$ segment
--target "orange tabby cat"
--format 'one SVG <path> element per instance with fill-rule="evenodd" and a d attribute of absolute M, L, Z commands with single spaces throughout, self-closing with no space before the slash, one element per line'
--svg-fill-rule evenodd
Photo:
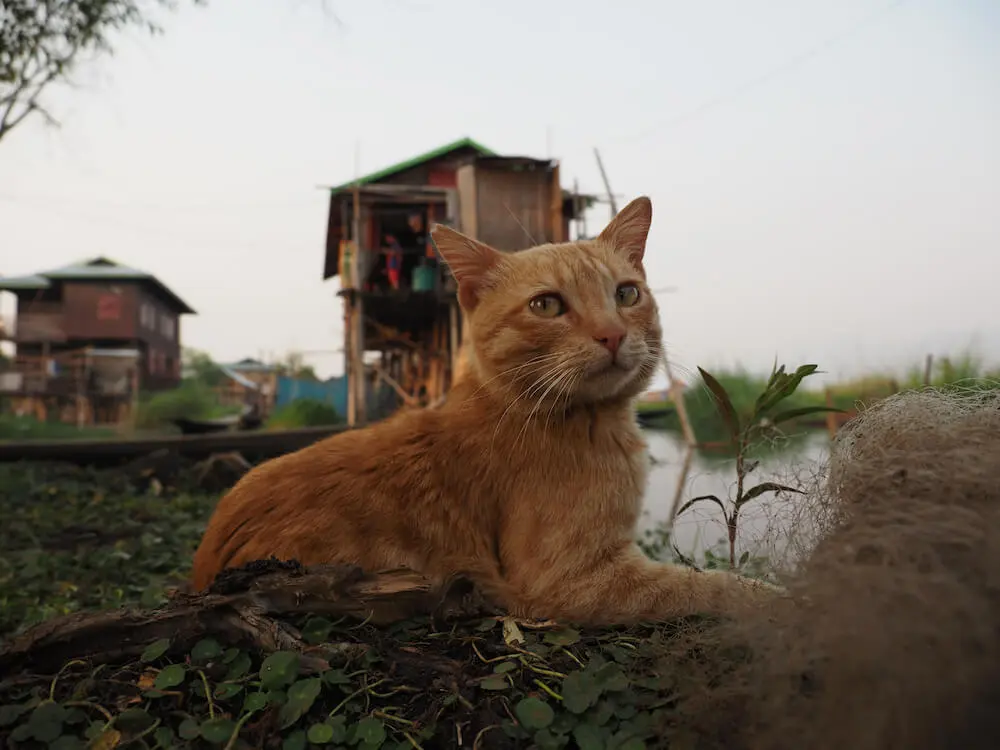
<path fill-rule="evenodd" d="M 626 206 L 595 240 L 540 246 L 509 255 L 440 225 L 432 229 L 432 239 L 458 281 L 458 296 L 469 326 L 467 369 L 438 409 L 408 410 L 364 429 L 343 433 L 255 467 L 219 502 L 194 559 L 193 585 L 204 590 L 220 570 L 272 555 L 308 564 L 348 562 L 372 571 L 408 566 L 438 581 L 463 572 L 514 615 L 553 618 L 584 623 L 630 622 L 718 610 L 752 590 L 742 579 L 728 573 L 702 572 L 649 560 L 634 542 L 649 467 L 645 445 L 634 418 L 632 400 L 647 386 L 661 358 L 661 332 L 657 306 L 647 287 L 642 263 L 651 217 L 651 201 L 643 196 Z"/>

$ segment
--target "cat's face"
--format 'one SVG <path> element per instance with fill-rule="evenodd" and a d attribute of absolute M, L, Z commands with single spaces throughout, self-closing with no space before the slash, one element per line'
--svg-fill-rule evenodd
<path fill-rule="evenodd" d="M 459 282 L 459 298 L 469 320 L 474 366 L 486 386 L 528 406 L 540 401 L 554 407 L 597 402 L 635 395 L 647 387 L 661 356 L 661 331 L 657 306 L 645 282 L 642 259 L 651 217 L 651 202 L 643 197 L 626 206 L 596 240 L 534 247 L 517 253 L 501 253 L 445 227 L 435 227 L 431 236 Z"/>

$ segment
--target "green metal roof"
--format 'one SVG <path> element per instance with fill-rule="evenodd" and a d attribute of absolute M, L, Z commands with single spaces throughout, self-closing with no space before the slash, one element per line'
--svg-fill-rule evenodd
<path fill-rule="evenodd" d="M 127 281 L 146 282 L 154 286 L 165 296 L 183 313 L 195 313 L 192 308 L 152 274 L 133 268 L 119 264 L 105 257 L 97 257 L 50 270 L 20 277 L 0 278 L 0 290 L 13 291 L 44 289 L 51 286 L 51 280 L 96 281 Z"/>
<path fill-rule="evenodd" d="M 334 187 L 330 188 L 331 193 L 341 192 L 357 185 L 366 185 L 386 178 L 398 173 L 418 166 L 424 163 L 444 156 L 451 152 L 464 148 L 470 148 L 485 156 L 496 156 L 496 153 L 470 138 L 463 138 L 446 144 L 427 152 L 369 174 Z"/>
<path fill-rule="evenodd" d="M 42 290 L 51 287 L 51 282 L 44 277 L 36 274 L 16 277 L 0 277 L 0 291 Z"/>

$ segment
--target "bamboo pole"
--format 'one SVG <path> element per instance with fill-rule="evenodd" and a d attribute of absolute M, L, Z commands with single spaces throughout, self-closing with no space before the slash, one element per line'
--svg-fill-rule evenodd
<path fill-rule="evenodd" d="M 680 473 L 668 515 L 666 525 L 668 532 L 672 527 L 683 496 L 683 493 L 693 460 L 695 452 L 698 446 L 697 439 L 686 409 L 683 391 L 678 381 L 674 377 L 667 356 L 664 352 L 663 361 L 664 370 L 667 376 L 669 389 L 681 426 L 682 435 L 685 445 L 685 450 Z"/>

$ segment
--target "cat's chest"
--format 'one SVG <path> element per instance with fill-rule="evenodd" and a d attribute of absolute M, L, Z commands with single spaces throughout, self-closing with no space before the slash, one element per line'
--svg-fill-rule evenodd
<path fill-rule="evenodd" d="M 518 471 L 520 491 L 542 497 L 560 497 L 571 503 L 588 497 L 601 504 L 610 502 L 629 505 L 640 503 L 646 484 L 650 464 L 647 447 L 639 430 L 624 429 L 584 430 L 546 436 L 537 442 L 533 450 L 521 455 L 521 466 L 508 465 L 509 471 Z"/>

